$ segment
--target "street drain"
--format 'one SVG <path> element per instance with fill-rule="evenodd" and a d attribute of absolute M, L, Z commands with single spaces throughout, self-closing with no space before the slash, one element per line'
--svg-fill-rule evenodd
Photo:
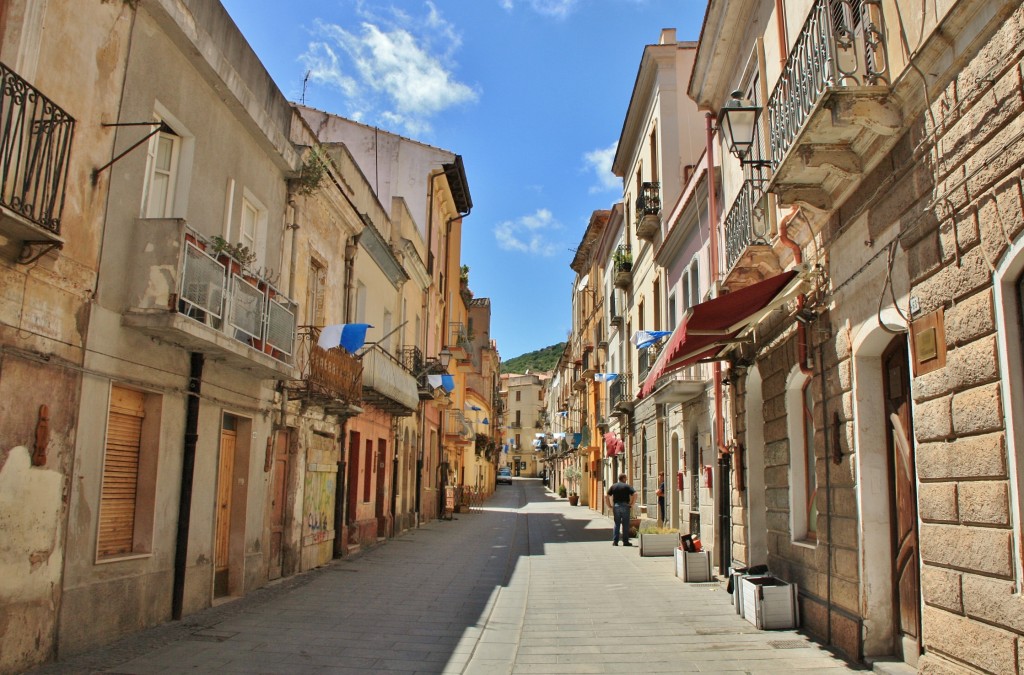
<path fill-rule="evenodd" d="M 809 646 L 809 643 L 799 640 L 790 640 L 786 641 L 772 641 L 768 642 L 768 645 L 776 649 L 797 649 Z"/>

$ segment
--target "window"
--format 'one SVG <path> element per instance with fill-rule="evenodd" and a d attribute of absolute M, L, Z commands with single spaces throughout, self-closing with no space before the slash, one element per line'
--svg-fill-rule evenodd
<path fill-rule="evenodd" d="M 307 324 L 314 326 L 325 326 L 325 298 L 327 271 L 325 266 L 314 258 L 310 260 L 306 302 Z"/>
<path fill-rule="evenodd" d="M 521 411 L 516 409 L 515 414 L 515 421 L 514 426 L 519 427 L 521 426 Z"/>
<path fill-rule="evenodd" d="M 371 481 L 374 473 L 373 456 L 373 443 L 372 439 L 367 439 L 365 443 L 364 457 L 363 476 L 364 480 L 362 494 L 362 501 L 367 504 L 371 498 Z"/>
<path fill-rule="evenodd" d="M 790 441 L 789 456 L 790 472 L 790 521 L 792 541 L 814 541 L 817 514 L 816 505 L 816 470 L 814 448 L 813 393 L 811 377 L 803 373 L 798 366 L 794 366 L 787 383 L 786 400 L 787 424 L 787 434 Z"/>
<path fill-rule="evenodd" d="M 674 330 L 677 324 L 676 305 L 676 295 L 674 292 L 669 295 L 667 303 L 668 327 L 669 330 Z"/>
<path fill-rule="evenodd" d="M 690 307 L 700 303 L 701 299 L 699 269 L 699 260 L 695 256 L 689 266 L 690 288 L 691 298 L 690 296 Z"/>
<path fill-rule="evenodd" d="M 660 279 L 655 279 L 653 287 L 652 301 L 653 303 L 653 330 L 657 331 L 661 330 L 661 319 L 660 296 L 661 292 Z"/>
<path fill-rule="evenodd" d="M 173 216 L 174 199 L 181 142 L 180 136 L 162 131 L 151 137 L 148 148 L 146 180 L 143 192 L 143 215 L 147 218 L 164 218 Z"/>
<path fill-rule="evenodd" d="M 539 389 L 538 392 L 538 401 L 543 401 L 543 389 Z"/>
<path fill-rule="evenodd" d="M 366 323 L 366 313 L 367 287 L 361 282 L 357 282 L 356 293 L 355 320 L 356 323 Z"/>
<path fill-rule="evenodd" d="M 380 346 L 386 351 L 391 352 L 392 336 L 390 335 L 392 331 L 392 312 L 385 310 L 383 314 L 382 332 L 383 338 L 383 342 Z"/>
<path fill-rule="evenodd" d="M 518 390 L 514 393 L 516 394 L 515 397 L 516 402 L 522 401 L 521 400 L 521 391 Z"/>
<path fill-rule="evenodd" d="M 659 182 L 658 159 L 657 130 L 655 127 L 651 132 L 649 141 L 651 168 L 651 182 Z"/>
<path fill-rule="evenodd" d="M 97 560 L 150 552 L 153 526 L 161 398 L 157 396 L 115 385 L 111 389 L 109 402 L 99 512 L 99 529 L 97 539 Z"/>
<path fill-rule="evenodd" d="M 266 222 L 266 211 L 247 189 L 242 200 L 239 228 L 238 244 L 240 243 L 256 256 L 254 263 L 255 268 L 261 266 L 264 261 L 264 246 Z"/>
<path fill-rule="evenodd" d="M 803 405 L 804 437 L 804 452 L 807 527 L 808 535 L 816 533 L 817 514 L 816 497 L 816 464 L 814 438 L 814 425 L 813 414 L 814 406 L 811 381 L 809 378 L 804 384 L 802 389 Z"/>

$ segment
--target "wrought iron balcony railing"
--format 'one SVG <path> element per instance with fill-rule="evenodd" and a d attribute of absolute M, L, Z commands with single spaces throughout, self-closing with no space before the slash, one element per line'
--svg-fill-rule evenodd
<path fill-rule="evenodd" d="M 630 378 L 628 374 L 622 374 L 609 385 L 608 402 L 608 414 L 611 415 L 627 406 L 631 402 L 632 398 L 630 391 Z"/>
<path fill-rule="evenodd" d="M 636 199 L 635 205 L 636 213 L 636 233 L 638 238 L 650 240 L 656 235 L 660 228 L 660 223 L 659 219 L 661 211 L 660 182 L 646 182 L 641 184 L 641 189 Z"/>
<path fill-rule="evenodd" d="M 320 327 L 301 326 L 297 332 L 296 363 L 299 370 L 299 380 L 288 387 L 299 391 L 299 396 L 313 403 L 321 405 L 329 412 L 334 412 L 361 401 L 362 393 L 362 363 L 355 357 L 339 348 L 326 350 L 318 346 Z"/>
<path fill-rule="evenodd" d="M 767 102 L 766 110 L 769 124 L 769 156 L 773 169 L 777 169 L 818 102 L 829 88 L 888 84 L 888 69 L 882 33 L 880 0 L 816 0 L 788 59 L 785 67 Z"/>
<path fill-rule="evenodd" d="M 0 205 L 36 225 L 56 235 L 60 235 L 62 214 L 75 121 L 70 115 L 4 64 L 0 63 L 1 90 L 0 95 Z"/>
<path fill-rule="evenodd" d="M 743 184 L 725 220 L 724 230 L 725 242 L 725 270 L 731 270 L 747 248 L 753 244 L 768 244 L 769 228 L 767 212 L 767 201 L 761 181 L 747 180 Z"/>

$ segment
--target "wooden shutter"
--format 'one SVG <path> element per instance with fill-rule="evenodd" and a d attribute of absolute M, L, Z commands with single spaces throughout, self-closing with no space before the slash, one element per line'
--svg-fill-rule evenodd
<path fill-rule="evenodd" d="M 102 558 L 132 552 L 133 545 L 140 449 L 145 397 L 143 393 L 114 386 L 112 390 L 108 419 L 99 520 L 98 556 Z"/>

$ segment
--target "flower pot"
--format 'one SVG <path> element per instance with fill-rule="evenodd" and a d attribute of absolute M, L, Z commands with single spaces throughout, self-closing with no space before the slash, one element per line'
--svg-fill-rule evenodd
<path fill-rule="evenodd" d="M 656 556 L 672 556 L 674 551 L 679 545 L 679 536 L 677 532 L 667 533 L 647 533 L 641 532 L 639 537 L 640 539 L 640 555 L 645 557 Z"/>
<path fill-rule="evenodd" d="M 575 494 L 568 496 L 569 503 L 573 506 L 577 506 L 579 501 L 579 496 Z"/>
<path fill-rule="evenodd" d="M 691 583 L 711 581 L 711 564 L 709 551 L 689 552 L 678 546 L 674 552 L 675 558 L 676 576 L 685 582 Z"/>
<path fill-rule="evenodd" d="M 796 584 L 791 584 L 770 576 L 760 577 L 741 577 L 739 585 L 740 599 L 742 603 L 742 616 L 760 630 L 785 629 L 797 628 L 799 624 L 798 605 L 798 589 Z"/>

